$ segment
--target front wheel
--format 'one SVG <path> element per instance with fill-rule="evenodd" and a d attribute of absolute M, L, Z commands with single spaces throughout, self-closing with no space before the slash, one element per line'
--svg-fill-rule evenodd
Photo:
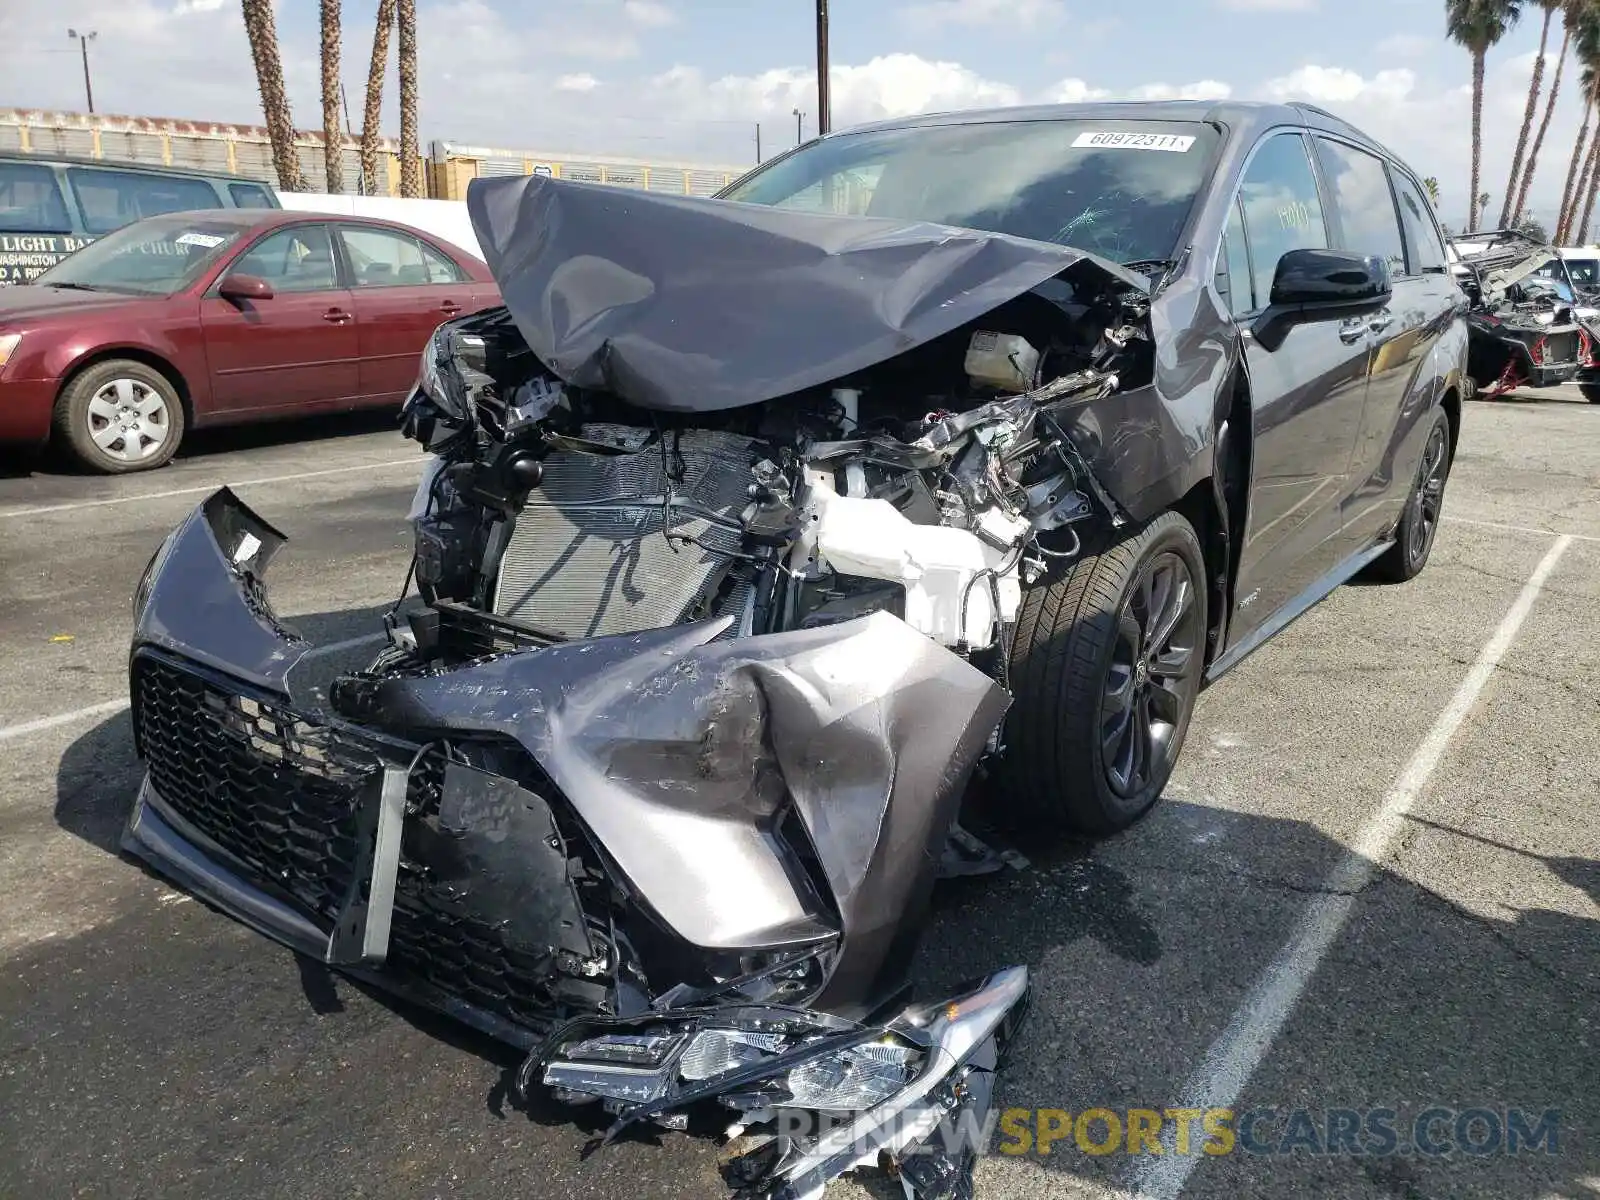
<path fill-rule="evenodd" d="M 71 380 L 58 398 L 53 417 L 54 441 L 82 467 L 101 473 L 118 474 L 157 468 L 170 460 L 176 451 L 184 431 L 184 412 L 177 391 L 163 373 L 135 360 L 109 360 L 90 367 Z"/>
<path fill-rule="evenodd" d="M 1406 582 L 1421 573 L 1429 558 L 1441 515 L 1445 489 L 1451 465 L 1450 420 L 1442 409 L 1434 409 L 1415 483 L 1396 529 L 1394 545 L 1372 564 L 1369 575 L 1380 581 L 1396 583 Z"/>
<path fill-rule="evenodd" d="M 1076 560 L 1065 576 L 1028 592 L 1019 616 L 1011 662 L 1014 702 L 1007 729 L 1001 794 L 1018 816 L 1082 833 L 1106 835 L 1131 825 L 1160 798 L 1180 753 L 1202 680 L 1207 630 L 1207 578 L 1200 544 L 1192 527 L 1180 514 L 1168 512 L 1095 554 Z"/>

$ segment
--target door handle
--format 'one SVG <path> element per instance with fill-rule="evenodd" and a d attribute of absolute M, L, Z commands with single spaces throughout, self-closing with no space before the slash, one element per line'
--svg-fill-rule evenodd
<path fill-rule="evenodd" d="M 347 322 L 351 320 L 351 315 L 344 310 L 334 307 L 326 311 L 323 315 L 323 319 L 331 323 L 340 324 Z"/>
<path fill-rule="evenodd" d="M 462 311 L 461 305 L 452 300 L 447 300 L 439 305 L 439 311 L 448 316 L 452 316 Z"/>
<path fill-rule="evenodd" d="M 1367 336 L 1369 331 L 1368 323 L 1360 318 L 1344 321 L 1341 325 L 1339 331 L 1339 339 L 1346 344 L 1354 344 Z"/>

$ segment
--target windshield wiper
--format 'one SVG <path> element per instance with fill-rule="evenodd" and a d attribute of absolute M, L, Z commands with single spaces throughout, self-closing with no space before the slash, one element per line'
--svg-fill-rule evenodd
<path fill-rule="evenodd" d="M 95 292 L 109 290 L 98 286 L 79 282 L 56 282 L 52 281 L 44 285 L 53 288 L 79 290 Z"/>
<path fill-rule="evenodd" d="M 1125 268 L 1132 271 L 1144 273 L 1154 273 L 1171 269 L 1176 265 L 1176 260 L 1168 259 L 1147 259 L 1145 260 L 1134 260 L 1120 264 Z"/>

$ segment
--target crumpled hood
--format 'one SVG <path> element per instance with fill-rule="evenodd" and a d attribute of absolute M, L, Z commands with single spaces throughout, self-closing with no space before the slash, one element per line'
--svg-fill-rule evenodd
<path fill-rule="evenodd" d="M 467 193 L 469 216 L 506 306 L 533 352 L 559 377 L 573 386 L 605 389 L 640 407 L 681 412 L 715 411 L 759 402 L 832 381 L 885 360 L 969 322 L 1087 258 L 1136 289 L 1147 286 L 1143 278 L 1080 250 L 998 234 L 918 222 L 814 213 L 530 177 L 474 180 Z"/>

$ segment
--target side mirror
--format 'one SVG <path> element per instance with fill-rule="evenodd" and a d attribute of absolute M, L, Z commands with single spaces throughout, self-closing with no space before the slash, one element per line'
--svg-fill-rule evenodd
<path fill-rule="evenodd" d="M 1336 249 L 1299 249 L 1286 252 L 1278 261 L 1267 308 L 1258 316 L 1251 330 L 1259 344 L 1269 351 L 1276 350 L 1294 324 L 1377 308 L 1391 300 L 1393 289 L 1388 263 L 1383 257 Z"/>
<path fill-rule="evenodd" d="M 233 302 L 270 300 L 275 295 L 272 286 L 263 278 L 246 274 L 229 274 L 218 286 L 218 296 Z"/>
<path fill-rule="evenodd" d="M 1286 252 L 1277 264 L 1270 296 L 1271 307 L 1321 308 L 1384 303 L 1392 297 L 1392 286 L 1387 259 L 1346 250 L 1322 249 L 1299 249 Z"/>

